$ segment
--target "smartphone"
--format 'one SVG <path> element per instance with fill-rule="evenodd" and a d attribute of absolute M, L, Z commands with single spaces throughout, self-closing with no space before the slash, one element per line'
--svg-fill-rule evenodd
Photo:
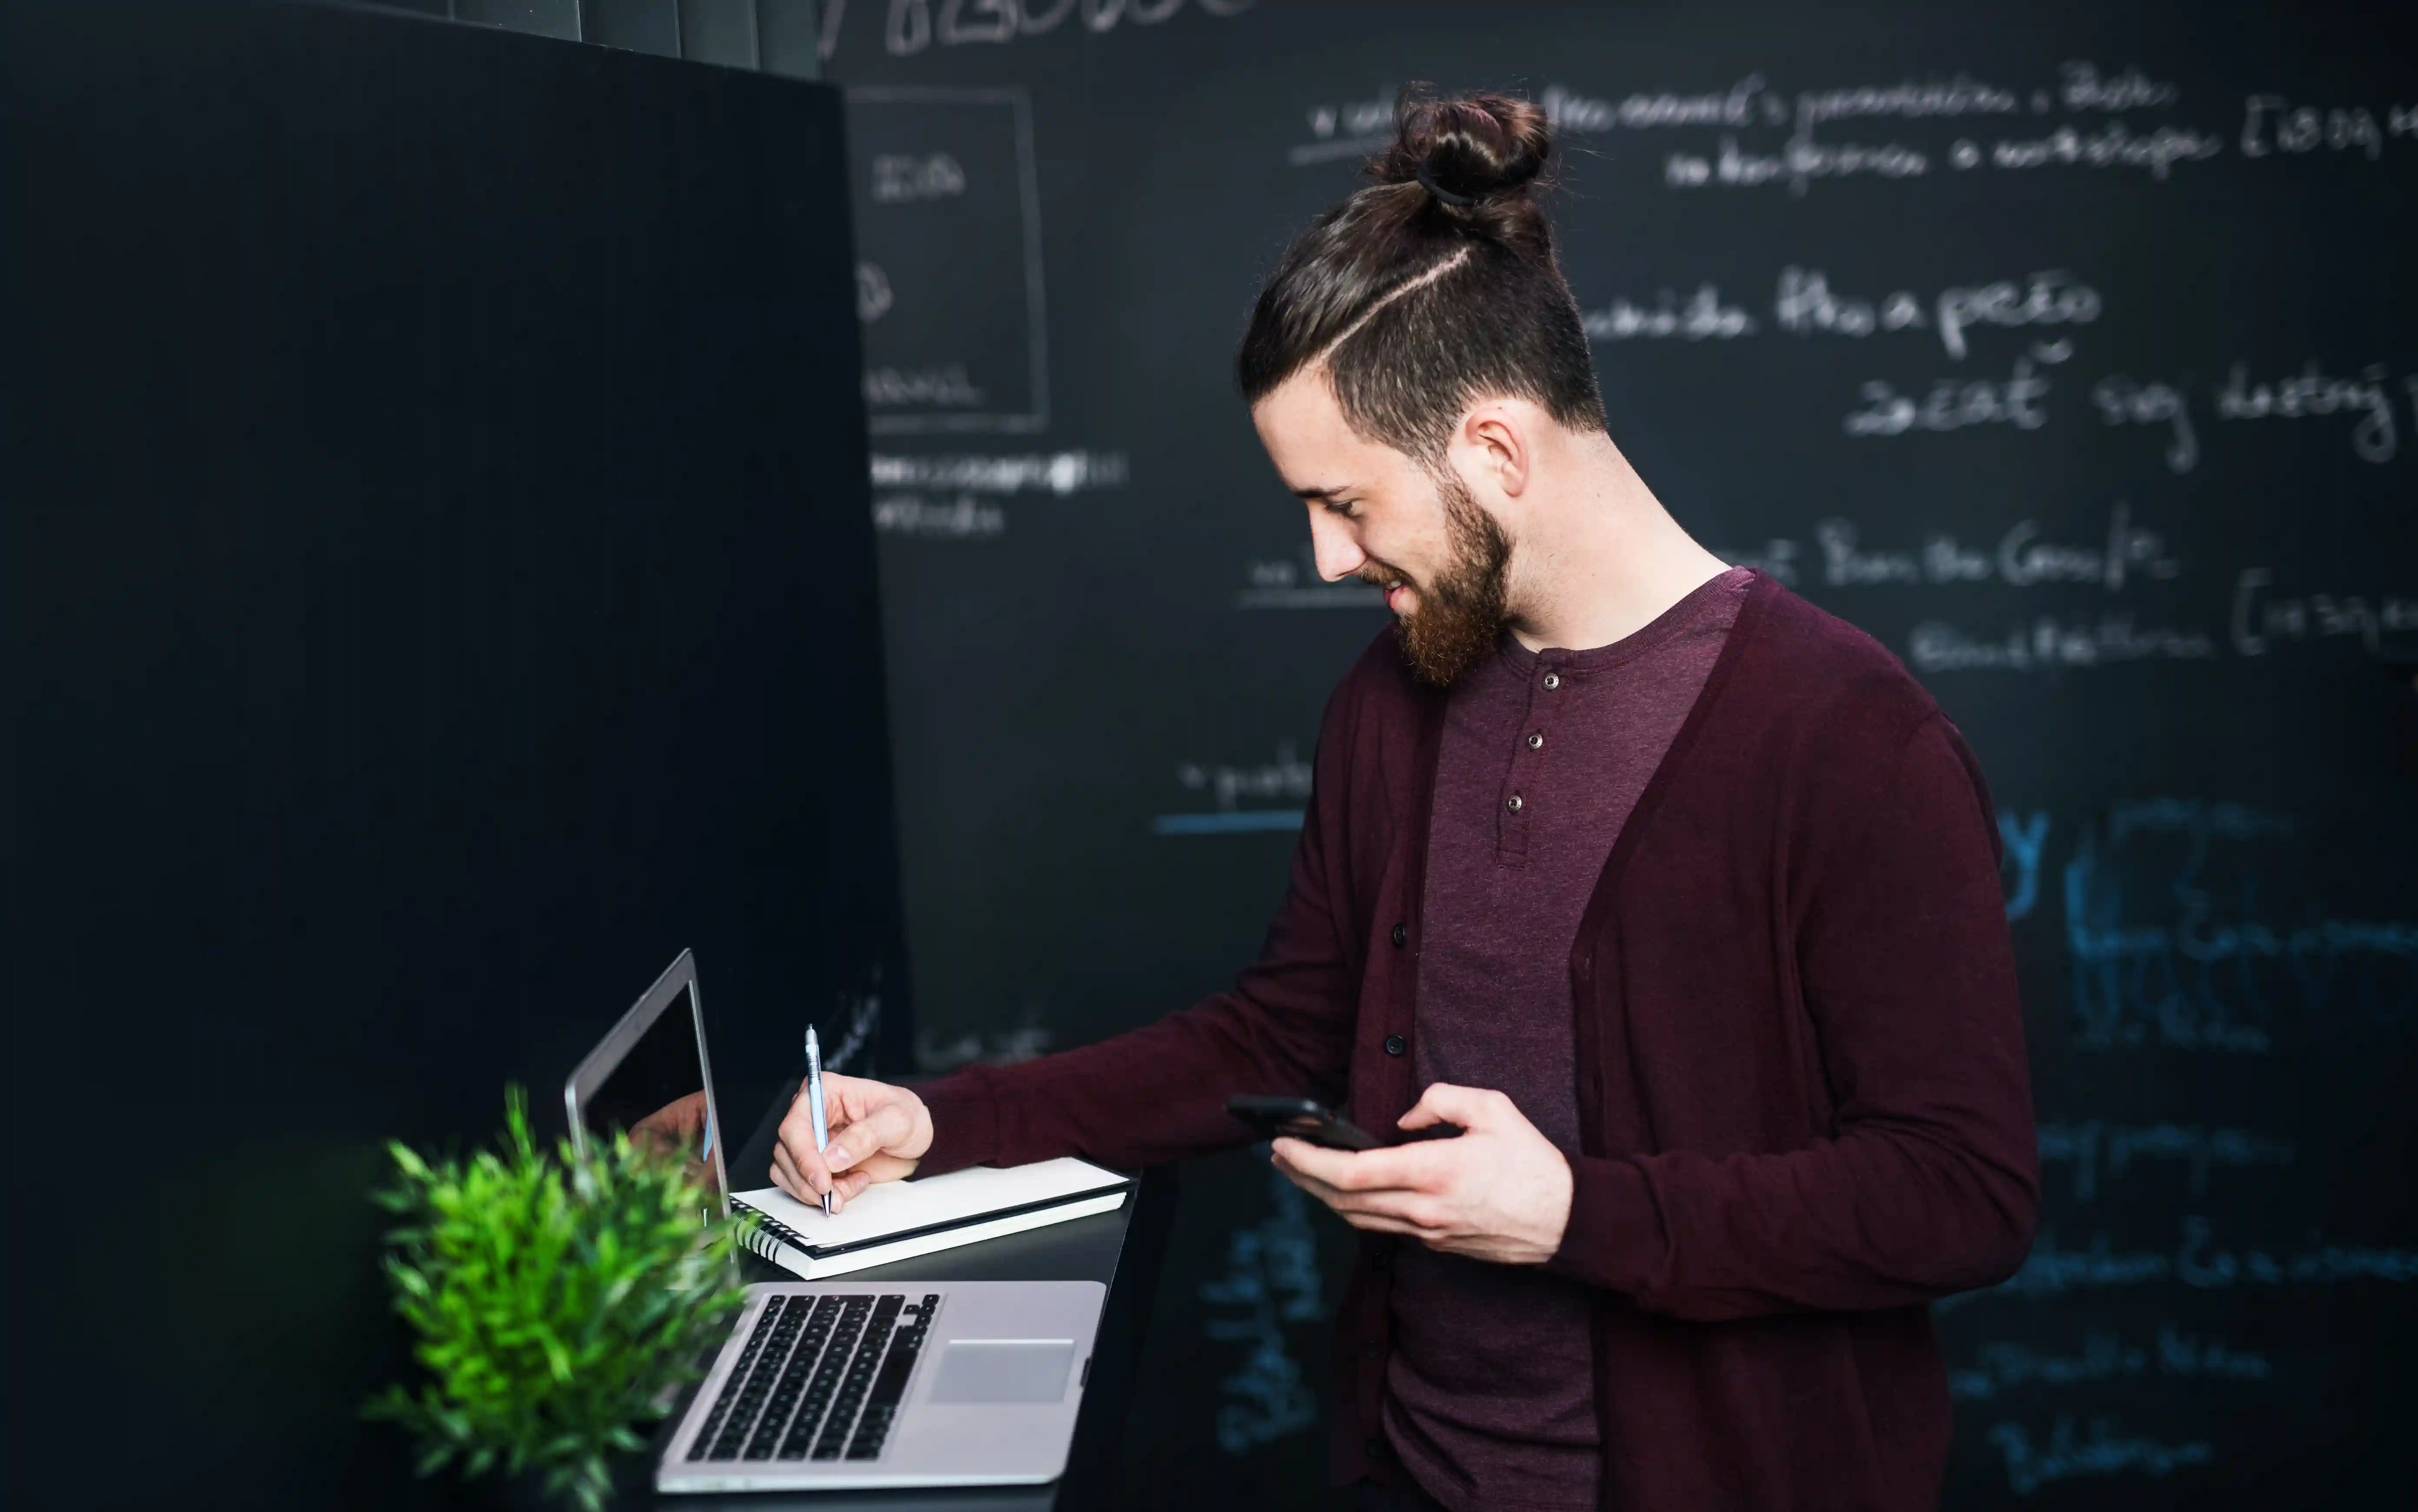
<path fill-rule="evenodd" d="M 1263 1138 L 1292 1137 L 1326 1148 L 1358 1152 L 1382 1148 L 1383 1142 L 1314 1099 L 1293 1096 L 1237 1094 L 1227 1098 L 1226 1110 L 1259 1132 Z M 1458 1136 L 1463 1132 L 1460 1126 L 1442 1123 L 1413 1131 L 1397 1131 L 1396 1143 Z"/>

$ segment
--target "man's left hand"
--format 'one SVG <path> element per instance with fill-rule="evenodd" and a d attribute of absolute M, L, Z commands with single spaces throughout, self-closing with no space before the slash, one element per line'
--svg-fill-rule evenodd
<path fill-rule="evenodd" d="M 1500 1263 L 1540 1264 L 1555 1253 L 1567 1225 L 1573 1181 L 1567 1159 L 1501 1092 L 1435 1083 L 1397 1123 L 1407 1131 L 1445 1122 L 1463 1127 L 1462 1136 L 1362 1152 L 1329 1150 L 1287 1137 L 1274 1140 L 1272 1160 L 1278 1169 L 1360 1230 L 1411 1235 L 1431 1249 Z"/>

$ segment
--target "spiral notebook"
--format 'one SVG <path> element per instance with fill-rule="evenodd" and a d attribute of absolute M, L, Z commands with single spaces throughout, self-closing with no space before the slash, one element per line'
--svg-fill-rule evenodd
<path fill-rule="evenodd" d="M 775 1186 L 733 1194 L 733 1210 L 760 1216 L 747 1243 L 757 1253 L 803 1277 L 818 1279 L 1119 1208 L 1132 1187 L 1131 1178 L 1077 1158 L 1066 1157 L 1009 1168 L 974 1167 L 929 1178 L 875 1184 L 834 1215 L 798 1201 Z"/>

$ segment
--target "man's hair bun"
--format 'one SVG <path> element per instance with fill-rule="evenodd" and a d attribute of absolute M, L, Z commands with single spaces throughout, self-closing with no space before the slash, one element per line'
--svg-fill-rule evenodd
<path fill-rule="evenodd" d="M 1247 402 L 1256 405 L 1295 374 L 1319 366 L 1354 431 L 1433 464 L 1441 460 L 1459 418 L 1477 395 L 1515 395 L 1536 402 L 1565 426 L 1601 432 L 1603 412 L 1584 319 L 1555 260 L 1543 200 L 1552 141 L 1545 112 L 1527 100 L 1492 93 L 1438 98 L 1423 85 L 1411 85 L 1396 106 L 1396 138 L 1365 166 L 1372 181 L 1318 217 L 1293 243 L 1261 292 L 1236 359 L 1236 379 Z"/>
<path fill-rule="evenodd" d="M 1417 84 L 1406 87 L 1397 105 L 1395 142 L 1369 164 L 1370 175 L 1383 184 L 1416 185 L 1440 210 L 1465 215 L 1516 245 L 1528 240 L 1526 221 L 1542 219 L 1532 204 L 1531 187 L 1538 188 L 1553 149 L 1546 113 L 1533 102 L 1507 95 L 1481 93 L 1438 98 Z"/>

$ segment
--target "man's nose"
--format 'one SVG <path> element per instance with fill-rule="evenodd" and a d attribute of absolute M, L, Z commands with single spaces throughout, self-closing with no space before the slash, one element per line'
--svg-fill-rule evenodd
<path fill-rule="evenodd" d="M 1353 574 L 1368 558 L 1357 543 L 1348 523 L 1313 503 L 1309 508 L 1314 563 L 1321 578 L 1328 582 L 1339 581 Z"/>

